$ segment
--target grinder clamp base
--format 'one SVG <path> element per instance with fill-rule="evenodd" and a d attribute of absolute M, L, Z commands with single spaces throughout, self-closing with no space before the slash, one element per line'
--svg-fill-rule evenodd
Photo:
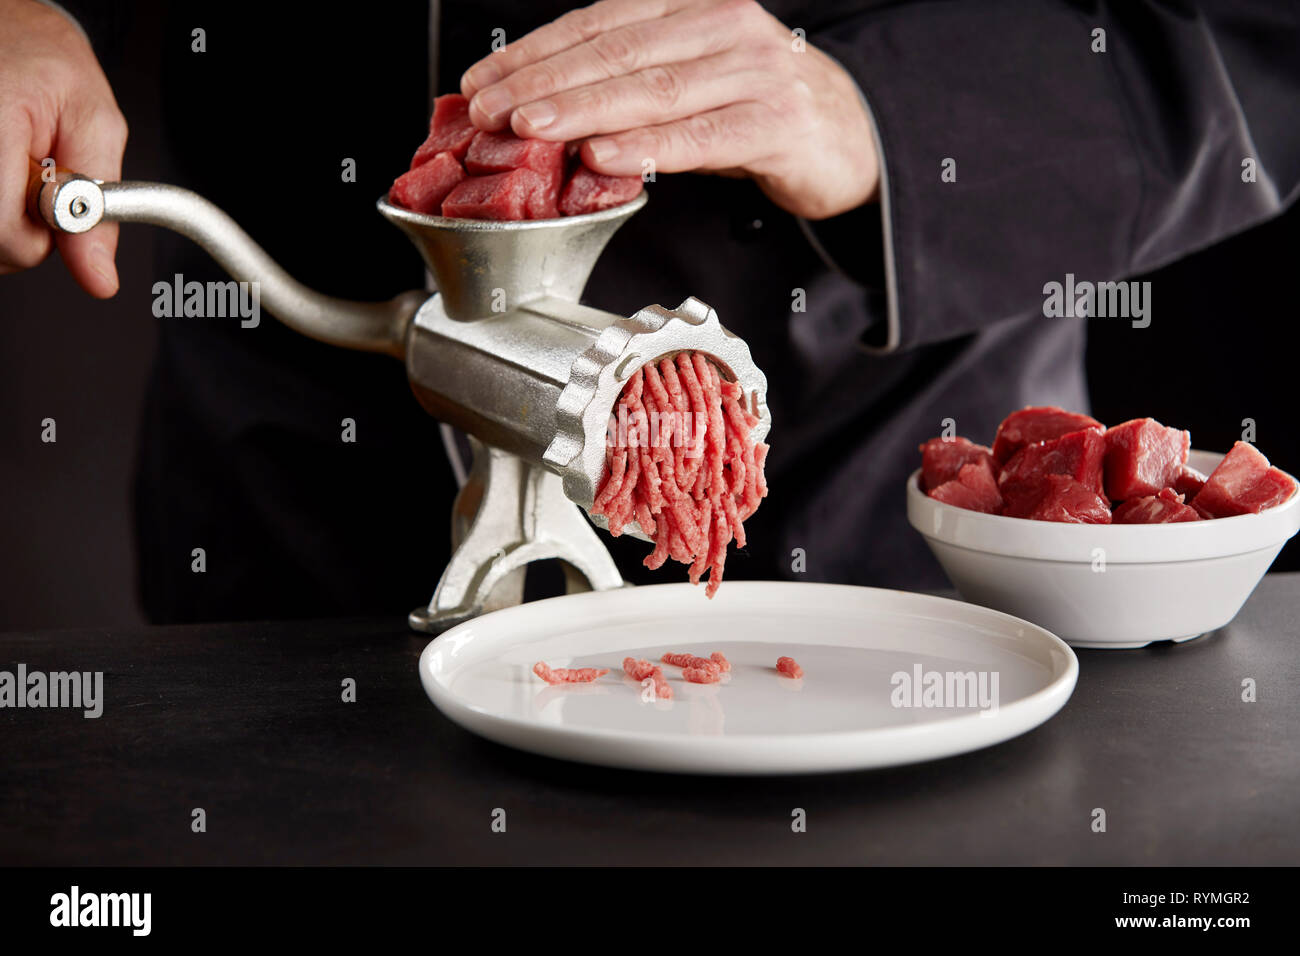
<path fill-rule="evenodd" d="M 413 629 L 435 634 L 480 614 L 521 603 L 527 564 L 555 558 L 563 562 L 567 593 L 586 590 L 606 590 L 626 585 L 612 558 L 577 505 L 565 495 L 562 479 L 549 470 L 470 438 L 475 453 L 472 469 L 454 504 L 452 537 L 454 551 L 428 606 L 411 611 L 408 622 Z"/>

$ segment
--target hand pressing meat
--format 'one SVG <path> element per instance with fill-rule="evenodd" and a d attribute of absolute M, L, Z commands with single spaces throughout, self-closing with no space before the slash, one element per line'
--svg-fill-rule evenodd
<path fill-rule="evenodd" d="M 523 137 L 563 141 L 583 140 L 581 159 L 592 171 L 612 176 L 640 176 L 647 160 L 661 173 L 700 171 L 751 177 L 780 208 L 813 220 L 845 213 L 875 198 L 879 184 L 879 160 L 868 116 L 853 80 L 839 65 L 753 2 L 730 0 L 605 0 L 569 13 L 480 60 L 465 73 L 460 88 L 470 100 L 469 119 L 481 130 L 512 130 Z"/>

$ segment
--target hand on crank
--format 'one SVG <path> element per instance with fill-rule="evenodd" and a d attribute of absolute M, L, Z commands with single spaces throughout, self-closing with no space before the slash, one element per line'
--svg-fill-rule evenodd
<path fill-rule="evenodd" d="M 107 298 L 116 293 L 119 282 L 114 262 L 118 225 L 104 223 L 87 234 L 52 236 L 45 224 L 27 217 L 26 198 L 30 158 L 39 163 L 48 157 L 93 179 L 119 180 L 128 127 L 89 43 L 63 13 L 31 0 L 0 0 L 0 275 L 30 268 L 42 262 L 56 242 L 65 263 L 79 284 L 94 297 Z"/>
<path fill-rule="evenodd" d="M 470 118 L 481 129 L 511 128 L 518 136 L 551 140 L 585 139 L 582 158 L 591 169 L 610 175 L 641 175 L 647 158 L 658 173 L 696 171 L 752 177 L 771 200 L 793 214 L 821 220 L 877 199 L 880 167 L 870 122 L 850 75 L 751 0 L 604 0 L 567 14 L 480 60 L 462 78 L 462 93 L 472 98 Z"/>

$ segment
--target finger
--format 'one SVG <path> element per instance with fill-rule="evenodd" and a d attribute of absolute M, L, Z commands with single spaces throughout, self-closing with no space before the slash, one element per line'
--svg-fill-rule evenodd
<path fill-rule="evenodd" d="M 782 145 L 779 117 L 765 104 L 747 101 L 665 124 L 645 127 L 587 141 L 582 148 L 582 159 L 587 166 L 597 172 L 614 176 L 639 175 L 649 159 L 657 172 L 669 173 L 696 170 L 717 170 L 749 166 L 772 154 Z"/>
<path fill-rule="evenodd" d="M 542 102 L 553 117 L 540 128 L 530 121 L 536 102 L 514 113 L 511 125 L 516 135 L 567 141 L 666 123 L 752 99 L 764 100 L 769 92 L 774 93 L 778 77 L 772 72 L 744 67 L 745 57 L 732 53 L 650 67 L 637 72 L 553 95 Z"/>
<path fill-rule="evenodd" d="M 585 42 L 603 33 L 627 24 L 654 19 L 675 11 L 685 5 L 686 0 L 603 0 L 590 6 L 570 11 L 555 20 L 527 34 L 519 40 L 483 58 L 467 70 L 461 81 L 462 94 L 471 98 L 479 91 L 497 82 L 523 67 Z"/>
<path fill-rule="evenodd" d="M 61 117 L 54 155 L 59 164 L 94 179 L 117 181 L 121 176 L 121 162 L 127 136 L 126 123 L 114 106 L 102 104 L 92 108 L 69 107 Z M 90 294 L 98 298 L 109 298 L 118 291 L 119 281 L 114 261 L 118 237 L 117 223 L 101 223 L 85 233 L 76 235 L 59 234 L 55 240 L 66 265 L 78 283 Z"/>
<path fill-rule="evenodd" d="M 599 35 L 590 40 L 522 68 L 478 93 L 470 103 L 471 118 L 480 128 L 499 129 L 511 122 L 511 111 L 523 106 L 527 119 L 537 128 L 536 119 L 548 105 L 545 100 L 557 93 L 641 70 L 652 66 L 711 56 L 728 47 L 734 34 L 714 18 L 692 8 L 659 19 L 623 26 Z M 539 101 L 541 105 L 529 110 L 528 105 Z"/>
<path fill-rule="evenodd" d="M 26 214 L 26 195 L 30 158 L 37 155 L 43 158 L 49 143 L 35 143 L 30 121 L 25 110 L 0 106 L 0 274 L 12 273 L 38 265 L 47 257 L 52 247 L 52 239 L 49 229 L 42 222 L 35 222 Z"/>

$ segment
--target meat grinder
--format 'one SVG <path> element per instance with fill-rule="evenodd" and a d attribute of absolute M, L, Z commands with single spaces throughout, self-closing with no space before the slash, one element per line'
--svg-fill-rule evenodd
<path fill-rule="evenodd" d="M 453 506 L 452 555 L 428 605 L 411 612 L 408 623 L 417 630 L 437 632 L 479 614 L 522 601 L 525 569 L 532 562 L 556 558 L 563 564 L 567 591 L 624 587 L 620 572 L 591 524 L 606 528 L 605 517 L 587 515 L 604 474 L 608 423 L 624 383 L 645 363 L 686 350 L 702 352 L 743 389 L 743 400 L 758 419 L 752 438 L 761 442 L 770 428 L 765 376 L 754 364 L 747 343 L 724 329 L 715 310 L 693 296 L 673 310 L 652 304 L 625 316 L 585 306 L 578 301 L 597 259 L 616 229 L 647 202 L 645 194 L 616 208 L 567 218 L 510 222 L 451 219 L 415 213 L 378 200 L 378 210 L 413 241 L 431 274 L 437 291 L 409 291 L 385 302 L 354 302 L 323 295 L 294 280 L 224 212 L 192 191 L 161 183 L 96 181 L 67 170 L 32 165 L 28 211 L 58 231 L 81 234 L 102 221 L 149 223 L 178 232 L 202 246 L 235 280 L 259 284 L 261 308 L 305 336 L 346 348 L 386 354 L 404 361 L 414 394 L 430 415 L 469 434 L 474 452 L 472 469 Z"/>

